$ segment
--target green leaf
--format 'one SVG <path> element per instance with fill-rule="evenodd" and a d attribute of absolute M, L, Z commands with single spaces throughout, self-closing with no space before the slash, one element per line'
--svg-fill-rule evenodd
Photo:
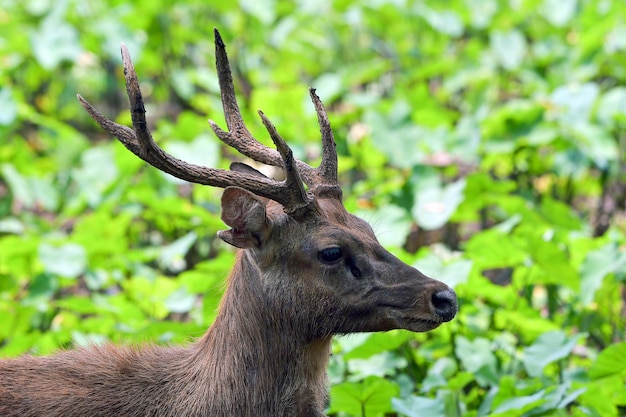
<path fill-rule="evenodd" d="M 592 417 L 623 417 L 619 412 L 616 403 L 624 404 L 624 401 L 619 401 L 620 393 L 623 397 L 626 392 L 626 388 L 624 383 L 624 379 L 618 376 L 613 376 L 590 381 L 586 386 L 587 390 L 580 397 L 578 401 L 585 409 L 593 410 Z"/>
<path fill-rule="evenodd" d="M 339 384 L 332 387 L 330 393 L 331 400 L 328 412 L 333 413 L 341 411 L 347 413 L 352 416 L 370 417 L 381 416 L 392 411 L 391 402 L 392 398 L 398 395 L 399 391 L 398 386 L 391 382 L 382 378 L 372 376 L 359 383 L 347 382 Z"/>
<path fill-rule="evenodd" d="M 1 168 L 1 172 L 10 186 L 14 201 L 28 208 L 42 208 L 49 211 L 55 211 L 59 204 L 60 194 L 53 184 L 50 179 L 44 178 L 27 177 L 18 172 L 12 164 L 3 164 Z"/>
<path fill-rule="evenodd" d="M 80 194 L 87 202 L 91 206 L 97 206 L 103 199 L 103 194 L 110 185 L 118 176 L 118 171 L 114 160 L 112 146 L 100 146 L 85 150 L 81 155 L 81 166 L 74 170 L 72 177 L 79 186 Z"/>
<path fill-rule="evenodd" d="M 620 374 L 626 370 L 626 342 L 621 342 L 609 346 L 600 353 L 589 369 L 589 376 L 593 379 L 598 379 Z"/>
<path fill-rule="evenodd" d="M 569 23 L 576 13 L 578 0 L 545 0 L 540 8 L 540 11 L 545 18 L 555 27 L 563 27 Z"/>
<path fill-rule="evenodd" d="M 619 86 L 611 89 L 604 93 L 600 99 L 596 111 L 596 116 L 601 123 L 607 126 L 614 126 L 617 116 L 626 116 L 626 87 Z"/>
<path fill-rule="evenodd" d="M 551 198 L 547 197 L 541 201 L 541 210 L 543 215 L 550 224 L 559 226 L 571 230 L 580 230 L 582 226 L 580 218 L 575 215 L 571 207 L 564 203 Z"/>
<path fill-rule="evenodd" d="M 25 225 L 19 220 L 16 218 L 8 217 L 0 220 L 0 233 L 22 234 L 25 230 Z"/>
<path fill-rule="evenodd" d="M 378 239 L 383 247 L 402 247 L 406 241 L 407 235 L 409 234 L 412 223 L 411 219 L 406 210 L 391 204 L 380 207 L 375 211 L 369 211 L 361 210 L 354 213 L 356 215 L 369 221 L 374 228 Z"/>
<path fill-rule="evenodd" d="M 571 138 L 584 154 L 602 169 L 608 169 L 608 161 L 616 161 L 619 155 L 617 143 L 613 137 L 612 133 L 602 126 L 585 122 L 581 122 L 572 127 L 571 134 Z"/>
<path fill-rule="evenodd" d="M 599 91 L 598 85 L 594 83 L 587 83 L 583 84 L 572 84 L 561 86 L 555 89 L 551 96 L 552 102 L 556 108 L 556 117 L 565 128 L 579 124 L 588 120 L 591 112 L 592 107 L 598 95 Z"/>
<path fill-rule="evenodd" d="M 49 70 L 56 69 L 63 60 L 75 61 L 80 53 L 82 48 L 78 39 L 78 34 L 75 28 L 64 20 L 62 15 L 68 2 L 66 0 L 57 2 L 52 12 L 42 21 L 38 31 L 31 34 L 31 43 L 34 54 L 41 66 Z"/>
<path fill-rule="evenodd" d="M 494 416 L 502 414 L 504 416 L 511 417 L 520 416 L 524 413 L 542 404 L 547 400 L 543 399 L 545 392 L 543 390 L 531 395 L 513 398 L 504 401 L 497 406 L 492 415 Z"/>
<path fill-rule="evenodd" d="M 0 125 L 6 126 L 12 123 L 16 119 L 17 113 L 17 106 L 14 100 L 13 95 L 12 89 L 8 87 L 2 87 L 0 90 Z"/>
<path fill-rule="evenodd" d="M 47 298 L 51 298 L 59 288 L 59 281 L 57 277 L 48 273 L 44 273 L 36 275 L 29 284 L 28 291 L 29 291 L 28 298 L 36 298 L 40 297 Z"/>
<path fill-rule="evenodd" d="M 367 333 L 351 335 L 344 338 L 338 337 L 337 341 L 341 346 L 344 353 L 344 358 L 348 360 L 353 359 L 365 359 L 377 354 L 397 349 L 402 345 L 413 338 L 412 333 L 400 330 L 393 330 L 393 331 L 381 333 Z"/>
<path fill-rule="evenodd" d="M 252 1 L 248 0 L 239 0 L 239 4 L 242 9 L 246 12 L 260 20 L 263 23 L 267 25 L 271 24 L 275 21 L 276 17 L 276 0 L 256 0 Z"/>
<path fill-rule="evenodd" d="M 447 384 L 448 388 L 455 392 L 458 392 L 464 389 L 467 385 L 472 383 L 477 380 L 476 376 L 472 373 L 468 372 L 459 372 L 450 379 Z"/>
<path fill-rule="evenodd" d="M 218 143 L 207 134 L 200 134 L 192 142 L 172 141 L 167 143 L 166 150 L 174 156 L 189 163 L 198 165 L 211 167 L 216 166 L 218 162 L 219 148 Z M 179 179 L 165 173 L 161 174 L 173 183 L 185 183 L 187 182 Z"/>
<path fill-rule="evenodd" d="M 463 23 L 454 10 L 447 10 L 440 11 L 427 7 L 424 3 L 418 2 L 415 8 L 417 13 L 420 15 L 437 31 L 452 37 L 457 37 L 463 34 Z"/>
<path fill-rule="evenodd" d="M 531 269 L 531 273 L 528 277 L 528 282 L 532 283 L 547 284 L 559 284 L 570 288 L 577 292 L 579 288 L 579 278 L 577 272 L 572 266 L 570 261 L 558 242 L 548 241 L 542 236 L 537 236 L 534 230 L 530 229 L 523 229 L 516 236 L 516 240 L 526 247 L 527 252 L 530 256 L 534 265 L 540 267 Z"/>
<path fill-rule="evenodd" d="M 188 292 L 186 288 L 182 287 L 177 290 L 169 295 L 165 300 L 165 305 L 168 310 L 173 313 L 184 313 L 188 312 L 193 308 L 195 304 L 197 299 L 195 295 Z"/>
<path fill-rule="evenodd" d="M 344 90 L 345 84 L 343 80 L 339 74 L 331 72 L 323 74 L 313 81 L 311 85 L 315 86 L 319 96 L 324 98 L 325 101 L 331 101 L 335 99 L 340 98 Z"/>
<path fill-rule="evenodd" d="M 5 163 L 7 164 L 2 164 L 2 174 L 9 186 L 13 195 L 14 200 L 28 207 L 32 207 L 34 205 L 35 199 L 29 186 L 27 178 L 19 173 L 12 164 Z"/>
<path fill-rule="evenodd" d="M 472 269 L 473 263 L 471 260 L 462 259 L 458 259 L 446 264 L 442 262 L 441 258 L 430 252 L 428 255 L 418 260 L 412 265 L 426 275 L 443 282 L 453 289 L 458 285 L 466 282 Z"/>
<path fill-rule="evenodd" d="M 488 27 L 495 13 L 497 12 L 499 3 L 495 0 L 467 0 L 468 9 L 471 17 L 471 23 L 474 28 L 481 29 Z"/>
<path fill-rule="evenodd" d="M 583 305 L 588 305 L 593 302 L 595 294 L 602 284 L 606 276 L 611 273 L 615 273 L 626 269 L 626 251 L 620 250 L 616 243 L 610 243 L 596 250 L 588 252 L 580 268 L 581 281 L 580 296 Z"/>
<path fill-rule="evenodd" d="M 411 107 L 406 101 L 395 101 L 389 113 L 383 114 L 370 110 L 366 111 L 363 117 L 364 121 L 370 128 L 374 146 L 381 152 L 385 154 L 393 165 L 402 168 L 411 168 L 422 160 L 424 152 L 420 150 L 418 141 L 414 138 L 424 136 L 423 130 L 410 121 L 410 117 Z"/>
<path fill-rule="evenodd" d="M 63 299 L 57 301 L 57 306 L 61 308 L 69 310 L 75 313 L 88 314 L 94 314 L 101 313 L 106 308 L 104 308 L 96 303 L 91 298 L 87 298 L 83 296 L 75 296 Z"/>
<path fill-rule="evenodd" d="M 491 229 L 474 235 L 470 239 L 466 245 L 466 256 L 485 269 L 492 268 L 513 267 L 523 263 L 528 258 L 528 254 L 511 239 L 509 234 L 503 233 L 498 230 Z"/>
<path fill-rule="evenodd" d="M 89 270 L 84 274 L 85 283 L 91 291 L 95 291 L 103 289 L 105 285 L 109 280 L 109 276 L 106 271 L 102 270 Z"/>
<path fill-rule="evenodd" d="M 161 249 L 159 256 L 159 263 L 165 267 L 172 270 L 183 270 L 186 264 L 184 258 L 197 239 L 197 235 L 194 231 L 187 234 Z"/>
<path fill-rule="evenodd" d="M 530 347 L 524 349 L 522 361 L 529 375 L 533 377 L 537 377 L 541 376 L 545 367 L 549 364 L 567 357 L 572 351 L 580 339 L 586 336 L 582 334 L 578 334 L 568 338 L 564 331 L 551 331 L 541 335 Z"/>
<path fill-rule="evenodd" d="M 60 246 L 54 246 L 43 242 L 39 247 L 39 258 L 47 272 L 57 274 L 69 278 L 75 278 L 84 272 L 87 265 L 86 253 L 82 246 L 74 243 L 67 243 Z"/>
<path fill-rule="evenodd" d="M 587 391 L 587 390 L 586 386 L 585 388 L 581 388 L 572 392 L 560 399 L 560 400 L 556 406 L 557 409 L 563 409 L 567 407 L 572 403 L 585 392 Z"/>
<path fill-rule="evenodd" d="M 234 263 L 234 253 L 229 251 L 222 251 L 217 257 L 212 259 L 201 262 L 195 265 L 193 269 L 182 272 L 178 277 L 179 282 L 187 288 L 190 293 L 202 294 L 213 293 L 221 294 L 223 290 L 223 283 Z"/>
<path fill-rule="evenodd" d="M 496 367 L 496 358 L 492 350 L 492 343 L 490 340 L 483 338 L 477 338 L 472 341 L 463 336 L 458 336 L 456 339 L 455 353 L 462 363 L 464 368 L 469 372 L 476 372 L 483 367 L 487 367 L 493 369 Z"/>
<path fill-rule="evenodd" d="M 72 331 L 71 333 L 72 337 L 72 341 L 75 346 L 80 346 L 84 347 L 101 345 L 105 344 L 108 340 L 106 336 L 99 334 L 87 334 L 80 331 Z"/>
<path fill-rule="evenodd" d="M 517 30 L 514 29 L 507 32 L 495 31 L 492 32 L 490 38 L 490 46 L 497 60 L 504 69 L 511 70 L 516 70 L 522 63 L 526 54 L 526 43 L 523 35 Z"/>
<path fill-rule="evenodd" d="M 547 320 L 539 315 L 536 311 L 528 309 L 510 310 L 504 309 L 500 309 L 495 316 L 496 327 L 509 329 L 509 330 L 521 333 L 522 338 L 533 340 L 539 337 L 544 333 L 551 331 L 557 330 L 560 326 L 552 321 Z M 513 300 L 519 298 L 518 294 Z M 512 305 L 510 299 L 508 305 Z"/>
<path fill-rule="evenodd" d="M 457 181 L 446 185 L 442 187 L 433 187 L 421 189 L 415 195 L 415 200 L 412 212 L 414 218 L 419 225 L 428 231 L 442 227 L 448 221 L 464 198 L 465 179 L 461 179 Z"/>
<path fill-rule="evenodd" d="M 123 282 L 123 287 L 125 291 L 125 295 L 132 300 L 133 307 L 138 306 L 153 317 L 160 319 L 165 318 L 170 311 L 165 305 L 165 301 L 169 295 L 173 293 L 176 289 L 176 283 L 173 281 L 164 277 L 160 277 L 149 279 L 139 276 L 137 276 Z M 132 306 L 123 305 L 124 309 Z M 128 314 L 120 311 L 120 315 Z"/>
<path fill-rule="evenodd" d="M 412 396 L 405 399 L 394 398 L 392 401 L 393 409 L 399 413 L 408 417 L 445 417 L 445 407 L 444 402 L 439 399 L 415 396 Z"/>
<path fill-rule="evenodd" d="M 349 380 L 356 381 L 361 380 L 370 376 L 377 376 L 382 377 L 395 374 L 398 369 L 406 368 L 407 364 L 407 360 L 403 357 L 388 351 L 385 351 L 371 356 L 365 359 L 354 359 L 348 360 L 348 369 L 351 374 Z"/>
<path fill-rule="evenodd" d="M 434 388 L 445 386 L 447 383 L 447 379 L 451 378 L 458 371 L 458 367 L 455 361 L 450 358 L 445 357 L 437 360 L 429 369 L 427 375 L 422 382 L 422 391 L 427 392 Z M 475 378 L 472 376 L 471 381 Z"/>

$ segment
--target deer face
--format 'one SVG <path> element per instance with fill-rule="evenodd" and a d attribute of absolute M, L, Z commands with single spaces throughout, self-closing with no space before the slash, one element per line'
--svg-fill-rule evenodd
<path fill-rule="evenodd" d="M 343 315 L 346 319 L 339 322 L 336 332 L 381 331 L 395 329 L 407 329 L 413 331 L 428 331 L 453 318 L 457 310 L 456 295 L 447 285 L 427 277 L 416 269 L 402 262 L 380 245 L 370 225 L 363 220 L 347 212 L 339 201 L 320 199 L 324 221 L 319 222 L 304 241 L 301 254 L 309 259 L 311 266 L 305 279 L 328 295 L 327 311 L 336 310 L 338 317 Z"/>
<path fill-rule="evenodd" d="M 279 204 L 259 198 L 244 190 L 229 187 L 225 192 L 222 201 L 223 220 L 234 229 L 220 233 L 220 237 L 232 244 L 252 251 L 262 273 L 263 287 L 270 304 L 281 313 L 276 315 L 295 321 L 291 325 L 307 330 L 309 337 L 321 337 L 337 333 L 406 329 L 417 332 L 428 331 L 453 318 L 457 310 L 457 300 L 454 292 L 444 284 L 428 277 L 398 259 L 380 245 L 368 223 L 346 211 L 338 199 L 317 199 L 319 213 L 299 222 L 286 215 Z"/>

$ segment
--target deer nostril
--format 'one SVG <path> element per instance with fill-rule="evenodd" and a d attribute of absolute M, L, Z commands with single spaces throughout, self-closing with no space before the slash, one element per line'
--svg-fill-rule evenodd
<path fill-rule="evenodd" d="M 434 309 L 435 313 L 441 317 L 442 321 L 446 322 L 452 320 L 456 314 L 457 310 L 457 298 L 455 292 L 451 289 L 447 289 L 449 290 L 440 291 L 433 294 L 431 299 Z"/>

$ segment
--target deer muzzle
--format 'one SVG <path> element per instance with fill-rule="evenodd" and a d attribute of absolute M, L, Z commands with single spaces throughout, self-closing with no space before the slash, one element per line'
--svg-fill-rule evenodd
<path fill-rule="evenodd" d="M 458 304 L 456 295 L 454 291 L 450 288 L 442 291 L 436 292 L 432 294 L 431 299 L 433 310 L 441 319 L 442 322 L 447 322 L 453 319 L 457 312 L 458 308 Z"/>

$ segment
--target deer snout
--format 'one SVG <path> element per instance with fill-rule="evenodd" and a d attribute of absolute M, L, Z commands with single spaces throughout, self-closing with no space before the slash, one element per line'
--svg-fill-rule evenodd
<path fill-rule="evenodd" d="M 455 293 L 452 289 L 448 288 L 447 290 L 439 291 L 432 294 L 431 300 L 435 313 L 440 316 L 443 322 L 448 322 L 454 318 L 458 309 L 457 302 L 457 298 Z"/>

